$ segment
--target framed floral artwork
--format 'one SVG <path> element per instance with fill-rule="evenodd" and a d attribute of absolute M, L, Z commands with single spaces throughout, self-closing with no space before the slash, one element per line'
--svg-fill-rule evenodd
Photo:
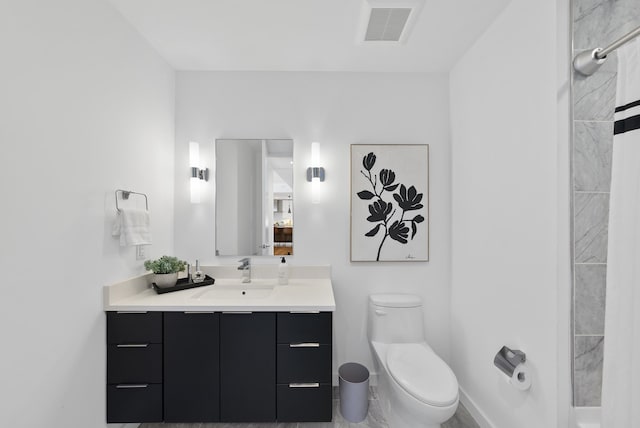
<path fill-rule="evenodd" d="M 351 144 L 351 261 L 429 261 L 429 148 L 427 144 L 406 145 L 402 144 L 381 144 L 377 145 Z"/>

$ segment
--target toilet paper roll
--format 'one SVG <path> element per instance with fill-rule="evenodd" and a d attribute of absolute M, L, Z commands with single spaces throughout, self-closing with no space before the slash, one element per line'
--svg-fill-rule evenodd
<path fill-rule="evenodd" d="M 514 370 L 513 374 L 509 380 L 509 383 L 517 389 L 523 391 L 528 390 L 531 386 L 531 374 L 527 366 L 523 364 L 518 364 Z"/>

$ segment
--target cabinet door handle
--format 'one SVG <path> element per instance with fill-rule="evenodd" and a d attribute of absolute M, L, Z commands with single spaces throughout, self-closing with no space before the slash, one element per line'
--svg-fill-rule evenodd
<path fill-rule="evenodd" d="M 318 343 L 308 342 L 306 343 L 293 343 L 289 344 L 289 347 L 292 348 L 316 348 L 320 347 L 320 344 Z"/>
<path fill-rule="evenodd" d="M 290 383 L 289 386 L 291 388 L 317 388 L 321 385 L 318 383 Z"/>
<path fill-rule="evenodd" d="M 144 348 L 148 347 L 149 344 L 148 343 L 146 344 L 120 344 L 116 345 L 118 349 L 119 348 Z"/>
<path fill-rule="evenodd" d="M 137 389 L 146 388 L 150 385 L 146 384 L 119 384 L 115 386 L 118 389 Z"/>

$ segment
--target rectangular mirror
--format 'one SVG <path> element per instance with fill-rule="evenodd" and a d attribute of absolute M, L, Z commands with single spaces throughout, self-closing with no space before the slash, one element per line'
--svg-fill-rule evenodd
<path fill-rule="evenodd" d="M 219 139 L 215 141 L 216 174 L 216 256 L 293 255 L 293 141 L 288 139 Z"/>

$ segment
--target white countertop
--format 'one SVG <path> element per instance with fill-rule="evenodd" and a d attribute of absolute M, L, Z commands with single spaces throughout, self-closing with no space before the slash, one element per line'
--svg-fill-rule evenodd
<path fill-rule="evenodd" d="M 261 275 L 248 284 L 241 284 L 240 279 L 240 272 L 233 267 L 223 267 L 203 267 L 202 270 L 216 280 L 215 284 L 180 291 L 158 294 L 150 287 L 151 274 L 144 275 L 104 287 L 104 311 L 113 311 L 250 311 L 254 312 L 281 311 L 335 311 L 335 302 L 330 275 L 330 268 L 326 266 L 303 267 L 299 265 L 290 270 L 289 285 L 273 285 L 278 283 L 270 267 L 254 266 L 254 272 Z M 256 295 L 252 296 L 252 290 L 259 291 Z M 246 295 L 242 295 L 242 290 L 247 290 Z"/>

